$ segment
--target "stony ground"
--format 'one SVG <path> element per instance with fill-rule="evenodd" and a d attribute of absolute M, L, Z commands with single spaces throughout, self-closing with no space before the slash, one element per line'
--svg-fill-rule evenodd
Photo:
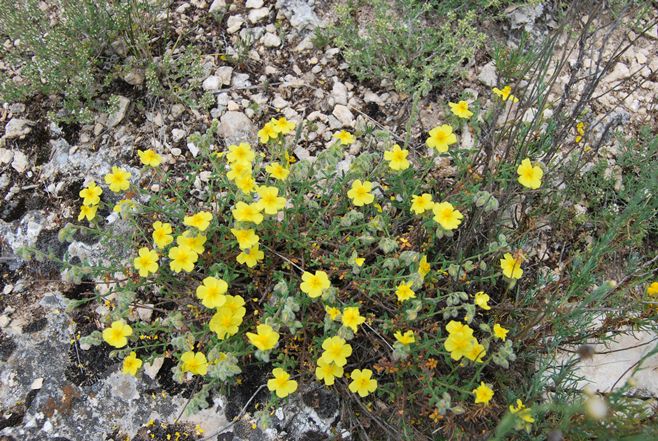
<path fill-rule="evenodd" d="M 215 397 L 213 407 L 191 417 L 180 417 L 192 390 L 171 381 L 169 360 L 160 359 L 146 367 L 142 382 L 121 374 L 118 364 L 111 364 L 103 347 L 84 348 L 75 338 L 99 328 L 92 309 L 67 309 L 67 304 L 93 290 L 92 284 L 73 285 L 64 281 L 56 264 L 23 261 L 16 254 L 21 246 L 33 246 L 71 257 L 98 259 L 102 250 L 94 243 L 61 244 L 57 239 L 58 230 L 77 216 L 79 189 L 89 180 L 101 181 L 112 165 L 124 165 L 137 176 L 136 149 L 155 148 L 172 168 L 197 154 L 196 146 L 187 142 L 187 136 L 208 126 L 213 118 L 220 120 L 220 145 L 249 140 L 255 145 L 258 126 L 279 113 L 294 121 L 309 120 L 315 123 L 293 153 L 300 159 L 313 158 L 340 128 L 352 130 L 370 123 L 402 135 L 410 108 L 410 99 L 381 84 L 360 84 L 350 76 L 337 48 L 315 49 L 311 42 L 314 28 L 333 19 L 330 4 L 308 0 L 291 0 L 234 2 L 218 25 L 211 14 L 226 7 L 223 0 L 176 2 L 174 22 L 181 32 L 194 26 L 197 34 L 187 37 L 204 51 L 205 78 L 201 88 L 216 95 L 216 104 L 208 114 L 146 98 L 142 72 L 131 72 L 112 92 L 120 96 L 117 112 L 97 115 L 94 125 L 57 126 L 46 118 L 47 97 L 24 103 L 7 103 L 0 111 L 0 195 L 2 199 L 0 211 L 0 440 L 104 440 L 165 438 L 178 432 L 180 439 L 245 440 L 283 439 L 306 440 L 327 439 L 329 433 L 341 433 L 338 404 L 319 389 L 307 390 L 275 414 L 275 426 L 265 433 L 253 428 L 247 404 L 263 382 L 260 373 L 246 374 L 243 387 L 229 397 Z M 628 127 L 655 123 L 658 86 L 655 27 L 635 43 L 603 81 L 610 92 L 599 97 L 595 111 L 602 117 L 614 109 Z M 489 96 L 491 87 L 498 85 L 495 66 L 485 59 L 481 64 L 466 66 L 460 82 L 421 103 L 420 123 L 414 129 L 415 137 L 433 127 L 443 116 L 440 104 L 467 89 L 475 96 Z M 511 42 L 520 27 L 540 33 L 551 26 L 551 16 L 541 7 L 510 10 L 506 30 Z M 620 356 L 613 368 L 620 374 L 648 348 L 644 346 Z M 604 380 L 615 375 L 592 359 L 588 377 Z M 223 46 L 227 54 L 245 56 L 241 64 L 228 67 L 216 52 Z M 341 165 L 345 167 L 364 146 L 357 142 L 349 149 Z M 615 172 L 615 143 L 601 150 Z M 640 87 L 615 89 L 616 83 L 632 77 Z M 655 372 L 646 379 L 652 394 L 658 394 Z M 620 31 L 618 41 L 635 37 Z M 465 135 L 461 142 L 466 146 L 474 141 Z M 635 339 L 618 344 L 634 347 Z M 140 311 L 143 320 L 148 320 L 149 311 Z M 246 50 L 241 41 L 254 42 Z M 228 424 L 235 416 L 241 416 L 234 425 Z"/>

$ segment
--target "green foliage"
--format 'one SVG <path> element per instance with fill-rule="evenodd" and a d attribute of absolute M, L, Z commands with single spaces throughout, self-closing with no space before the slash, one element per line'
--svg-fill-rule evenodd
<path fill-rule="evenodd" d="M 453 79 L 462 63 L 473 56 L 484 40 L 484 35 L 475 29 L 476 15 L 474 11 L 458 12 L 437 10 L 431 4 L 417 0 L 377 0 L 370 2 L 352 1 L 335 9 L 338 17 L 336 23 L 318 33 L 318 43 L 328 42 L 340 48 L 351 72 L 361 80 L 385 80 L 394 85 L 398 91 L 412 93 L 418 90 L 423 94 L 428 92 L 433 85 Z M 361 14 L 369 16 L 364 19 Z"/>

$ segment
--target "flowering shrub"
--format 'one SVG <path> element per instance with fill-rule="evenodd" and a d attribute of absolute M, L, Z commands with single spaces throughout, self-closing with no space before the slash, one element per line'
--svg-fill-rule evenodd
<path fill-rule="evenodd" d="M 186 408 L 190 413 L 206 406 L 209 393 L 238 383 L 240 373 L 255 368 L 269 373 L 261 380 L 271 393 L 270 407 L 316 385 L 342 396 L 345 404 L 360 407 L 385 402 L 419 433 L 431 433 L 431 423 L 470 411 L 494 426 L 505 413 L 515 431 L 530 432 L 538 409 L 515 394 L 502 372 L 517 362 L 515 337 L 524 330 L 499 308 L 511 293 L 536 289 L 538 275 L 532 268 L 533 255 L 516 223 L 505 219 L 515 205 L 533 206 L 551 186 L 551 170 L 528 149 L 513 163 L 501 163 L 488 178 L 471 168 L 481 152 L 475 148 L 455 148 L 465 130 L 478 129 L 478 118 L 493 120 L 472 102 L 446 103 L 448 119 L 426 133 L 423 145 L 401 147 L 393 134 L 337 132 L 314 160 L 297 160 L 291 152 L 305 125 L 274 117 L 258 131 L 259 145 L 242 143 L 222 149 L 215 147 L 216 122 L 204 133 L 191 136 L 201 152 L 180 177 L 154 150 L 138 151 L 139 173 L 115 166 L 103 179 L 105 187 L 90 181 L 81 191 L 80 226 L 66 226 L 60 237 L 71 239 L 77 231 L 98 236 L 105 243 L 119 245 L 107 249 L 107 262 L 68 268 L 70 277 L 93 277 L 104 282 L 96 291 L 103 329 L 82 338 L 82 343 L 112 346 L 111 359 L 122 360 L 122 373 L 139 377 L 143 366 L 160 356 L 174 359 L 173 378 L 180 383 L 200 381 L 201 387 Z M 366 140 L 375 135 L 380 144 L 350 159 L 349 167 L 338 166 L 348 145 Z M 492 90 L 495 106 L 510 108 L 520 101 L 508 86 Z M 269 411 L 256 412 L 262 428 L 269 424 Z M 451 178 L 440 173 L 447 163 L 454 167 Z M 152 309 L 149 319 L 140 319 L 139 310 Z"/>

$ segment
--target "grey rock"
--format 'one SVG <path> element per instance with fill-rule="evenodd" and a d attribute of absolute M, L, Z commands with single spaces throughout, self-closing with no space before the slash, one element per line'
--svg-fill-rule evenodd
<path fill-rule="evenodd" d="M 247 0 L 245 6 L 247 7 L 245 8 L 254 9 L 260 8 L 263 6 L 264 2 L 264 0 Z"/>
<path fill-rule="evenodd" d="M 14 155 L 14 151 L 4 148 L 0 148 L 0 165 L 9 164 L 12 160 Z"/>
<path fill-rule="evenodd" d="M 249 118 L 244 113 L 235 111 L 228 111 L 221 117 L 218 132 L 220 137 L 224 138 L 226 145 L 237 144 L 241 142 L 250 142 L 255 140 L 256 134 L 255 127 Z"/>
<path fill-rule="evenodd" d="M 215 74 L 219 79 L 221 85 L 230 85 L 233 71 L 233 67 L 229 66 L 224 66 L 219 68 L 218 68 Z"/>
<path fill-rule="evenodd" d="M 332 96 L 335 104 L 347 105 L 348 97 L 347 87 L 343 83 L 339 81 L 335 81 L 332 88 Z"/>
<path fill-rule="evenodd" d="M 10 223 L 0 220 L 0 235 L 15 254 L 21 247 L 32 247 L 36 245 L 39 236 L 44 228 L 46 221 L 44 211 L 28 211 L 20 220 L 17 225 L 14 223 Z"/>
<path fill-rule="evenodd" d="M 115 112 L 108 116 L 107 123 L 107 127 L 112 128 L 119 124 L 125 117 L 128 106 L 130 103 L 130 99 L 123 96 L 118 96 L 118 107 Z"/>
<path fill-rule="evenodd" d="M 227 20 L 227 31 L 230 35 L 231 34 L 238 32 L 244 23 L 245 22 L 244 18 L 240 15 L 231 15 Z"/>
<path fill-rule="evenodd" d="M 497 86 L 498 80 L 496 69 L 494 62 L 495 61 L 491 61 L 484 65 L 480 71 L 478 76 L 478 80 L 483 84 L 489 87 L 493 87 Z"/>
<path fill-rule="evenodd" d="M 245 74 L 235 74 L 232 79 L 232 87 L 239 88 L 245 88 L 251 86 L 251 82 L 249 80 L 249 74 L 243 73 Z"/>
<path fill-rule="evenodd" d="M 5 125 L 5 133 L 3 136 L 4 139 L 12 139 L 21 137 L 26 135 L 31 132 L 31 127 L 35 123 L 32 121 L 27 119 L 17 118 L 13 118 Z"/>
<path fill-rule="evenodd" d="M 277 0 L 276 7 L 282 11 L 284 15 L 289 21 L 293 28 L 300 30 L 305 29 L 311 30 L 320 25 L 320 21 L 313 8 L 314 0 Z"/>
<path fill-rule="evenodd" d="M 145 75 L 145 71 L 142 69 L 134 68 L 123 76 L 124 81 L 129 84 L 135 86 L 140 85 L 144 83 Z"/>
<path fill-rule="evenodd" d="M 29 165 L 28 159 L 26 155 L 21 151 L 16 150 L 13 156 L 12 166 L 17 172 L 22 173 L 28 169 Z"/>
<path fill-rule="evenodd" d="M 181 129 L 176 128 L 172 129 L 172 140 L 176 143 L 183 139 L 186 135 L 186 131 L 182 129 Z"/>
<path fill-rule="evenodd" d="M 264 46 L 267 47 L 277 47 L 281 45 L 281 39 L 276 35 L 272 33 L 268 32 L 263 36 L 261 40 Z"/>
<path fill-rule="evenodd" d="M 542 3 L 535 5 L 528 5 L 516 7 L 513 9 L 509 15 L 511 28 L 516 29 L 524 28 L 524 31 L 531 32 L 535 23 L 542 15 L 544 11 L 544 7 Z"/>
<path fill-rule="evenodd" d="M 211 5 L 209 9 L 209 12 L 213 13 L 214 12 L 218 12 L 226 8 L 226 0 L 214 0 Z"/>
<path fill-rule="evenodd" d="M 219 90 L 221 83 L 220 79 L 218 76 L 212 75 L 207 78 L 203 81 L 202 86 L 203 90 L 213 92 Z"/>
<path fill-rule="evenodd" d="M 353 126 L 354 122 L 354 116 L 352 112 L 344 105 L 336 105 L 332 113 L 341 124 L 345 127 L 345 126 L 349 127 Z"/>
<path fill-rule="evenodd" d="M 269 16 L 270 11 L 268 7 L 262 7 L 264 8 L 254 9 L 249 12 L 248 17 L 249 22 L 253 23 L 254 24 Z"/>

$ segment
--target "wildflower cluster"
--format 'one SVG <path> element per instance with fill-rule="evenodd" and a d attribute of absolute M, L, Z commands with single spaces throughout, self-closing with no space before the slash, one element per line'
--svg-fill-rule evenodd
<path fill-rule="evenodd" d="M 256 364 L 267 369 L 266 385 L 276 399 L 284 399 L 314 380 L 338 393 L 349 391 L 354 399 L 368 399 L 372 395 L 393 400 L 412 384 L 413 396 L 427 408 L 458 413 L 463 405 L 487 405 L 496 394 L 482 367 L 493 364 L 506 368 L 515 358 L 509 329 L 496 321 L 496 280 L 511 287 L 524 276 L 524 255 L 500 236 L 476 257 L 456 258 L 450 245 L 473 218 L 472 209 L 492 207 L 493 193 L 454 190 L 434 180 L 437 156 L 456 162 L 465 154 L 454 147 L 476 112 L 466 100 L 448 103 L 453 124 L 443 123 L 430 130 L 422 147 L 414 149 L 388 139 L 380 152 L 366 152 L 354 159 L 345 172 L 337 167 L 345 146 L 362 141 L 356 134 L 341 130 L 314 162 L 294 158 L 291 148 L 297 124 L 283 117 L 270 119 L 258 133 L 259 147 L 245 142 L 213 149 L 214 125 L 205 136 L 205 144 L 188 180 L 178 180 L 171 176 L 163 157 L 150 150 L 137 152 L 143 167 L 138 177 L 116 166 L 103 178 L 111 192 L 122 194 L 120 217 L 133 228 L 128 259 L 117 249 L 119 265 L 103 268 L 109 278 L 124 274 L 98 297 L 116 306 L 104 307 L 102 339 L 123 361 L 123 373 L 138 376 L 142 365 L 161 355 L 175 359 L 174 380 L 184 383 L 196 376 L 217 387 L 232 383 L 246 365 Z M 543 167 L 527 158 L 516 164 L 518 178 L 507 178 L 506 185 L 522 197 L 526 189 L 538 190 L 542 185 Z M 92 181 L 80 194 L 85 217 L 98 231 L 113 232 L 95 217 L 104 191 Z M 134 309 L 157 303 L 170 309 L 140 321 Z M 512 104 L 518 101 L 506 87 L 495 93 Z M 157 192 L 145 188 L 143 176 L 162 184 Z M 207 191 L 190 196 L 196 178 Z M 531 418 L 522 408 L 516 412 L 526 426 Z M 449 386 L 440 378 L 461 371 L 464 378 L 451 377 Z M 161 336 L 145 345 L 142 335 Z"/>

